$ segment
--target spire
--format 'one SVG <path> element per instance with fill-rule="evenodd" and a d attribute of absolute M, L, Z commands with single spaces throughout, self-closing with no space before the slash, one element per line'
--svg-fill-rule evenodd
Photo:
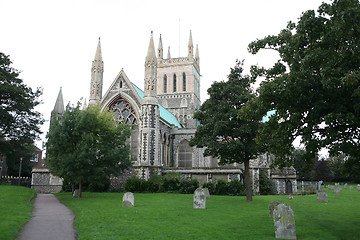
<path fill-rule="evenodd" d="M 188 56 L 189 58 L 193 58 L 193 48 L 192 33 L 190 29 L 190 33 L 188 47 Z"/>
<path fill-rule="evenodd" d="M 87 108 L 87 104 L 86 99 L 85 97 L 82 107 L 83 111 L 84 110 Z"/>
<path fill-rule="evenodd" d="M 64 107 L 63 98 L 62 91 L 62 87 L 60 87 L 60 90 L 55 104 L 54 108 L 52 112 L 54 113 L 61 114 L 61 116 L 64 112 Z"/>
<path fill-rule="evenodd" d="M 101 51 L 100 36 L 99 39 L 98 44 L 94 60 L 97 61 L 102 62 L 102 55 Z"/>
<path fill-rule="evenodd" d="M 195 61 L 197 62 L 198 66 L 200 66 L 200 62 L 199 53 L 198 44 L 196 44 L 196 48 Z"/>
<path fill-rule="evenodd" d="M 153 38 L 153 33 L 151 30 L 151 35 L 148 51 L 146 59 L 146 62 L 150 62 L 154 60 L 156 60 L 155 51 L 154 43 Z"/>
<path fill-rule="evenodd" d="M 170 59 L 171 57 L 170 50 L 170 46 L 168 46 L 168 50 L 167 59 Z"/>
<path fill-rule="evenodd" d="M 161 34 L 160 35 L 160 36 L 158 48 L 158 57 L 159 59 L 163 59 L 163 48 Z"/>

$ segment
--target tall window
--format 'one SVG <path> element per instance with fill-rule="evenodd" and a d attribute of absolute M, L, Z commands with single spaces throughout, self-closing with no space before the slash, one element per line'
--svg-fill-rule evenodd
<path fill-rule="evenodd" d="M 163 78 L 163 92 L 166 93 L 167 93 L 167 75 L 165 74 Z"/>
<path fill-rule="evenodd" d="M 186 89 L 186 75 L 184 71 L 183 73 L 183 90 L 185 93 Z"/>
<path fill-rule="evenodd" d="M 179 144 L 178 153 L 178 167 L 192 167 L 192 149 L 189 145 L 188 141 L 184 140 Z"/>
<path fill-rule="evenodd" d="M 173 92 L 176 92 L 177 88 L 176 90 L 177 79 L 176 81 L 176 75 L 174 72 L 173 79 Z"/>

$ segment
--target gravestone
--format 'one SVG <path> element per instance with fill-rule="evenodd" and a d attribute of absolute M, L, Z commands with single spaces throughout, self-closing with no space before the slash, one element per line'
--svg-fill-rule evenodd
<path fill-rule="evenodd" d="M 122 207 L 134 207 L 134 197 L 133 193 L 129 192 L 125 192 L 127 193 L 124 193 L 122 204 Z"/>
<path fill-rule="evenodd" d="M 336 188 L 335 187 L 334 193 L 336 194 L 340 194 L 342 192 L 342 188 L 340 186 Z"/>
<path fill-rule="evenodd" d="M 75 189 L 73 193 L 73 198 L 79 198 L 79 189 Z"/>
<path fill-rule="evenodd" d="M 321 186 L 323 182 L 324 181 L 318 181 L 317 185 L 318 187 L 318 189 L 316 190 L 321 191 Z"/>
<path fill-rule="evenodd" d="M 296 239 L 295 221 L 294 216 L 293 209 L 292 211 L 291 207 L 284 204 L 280 204 L 274 209 L 273 214 L 273 216 L 275 232 L 275 237 L 279 239 Z"/>
<path fill-rule="evenodd" d="M 194 193 L 194 199 L 193 208 L 197 208 L 204 209 L 206 208 L 206 195 L 204 189 L 200 188 L 197 188 Z"/>
<path fill-rule="evenodd" d="M 205 195 L 207 199 L 211 197 L 210 196 L 209 189 L 207 188 L 203 188 L 204 192 L 205 190 Z"/>
<path fill-rule="evenodd" d="M 360 184 L 357 185 L 357 190 L 360 191 Z"/>
<path fill-rule="evenodd" d="M 347 189 L 348 185 L 346 182 L 344 185 L 344 189 Z"/>
<path fill-rule="evenodd" d="M 353 186 L 351 185 L 349 186 L 349 190 L 353 191 L 351 190 L 353 190 Z"/>
<path fill-rule="evenodd" d="M 281 204 L 275 201 L 274 201 L 270 203 L 269 206 L 269 216 L 272 217 L 273 217 L 273 212 L 276 206 L 277 207 L 279 204 Z"/>
<path fill-rule="evenodd" d="M 317 201 L 320 202 L 328 202 L 327 191 L 317 191 Z"/>
<path fill-rule="evenodd" d="M 339 186 L 339 183 L 335 183 L 335 186 Z"/>

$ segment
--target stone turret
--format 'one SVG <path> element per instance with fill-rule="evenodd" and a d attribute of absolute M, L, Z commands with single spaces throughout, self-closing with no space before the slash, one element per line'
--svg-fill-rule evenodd
<path fill-rule="evenodd" d="M 188 45 L 188 58 L 191 59 L 193 58 L 193 47 L 192 34 L 190 30 L 190 33 Z"/>
<path fill-rule="evenodd" d="M 89 100 L 89 104 L 93 104 L 95 105 L 99 103 L 101 101 L 102 95 L 103 80 L 104 64 L 102 58 L 100 39 L 99 37 L 99 40 L 94 60 L 92 62 L 91 75 L 90 96 Z"/>
<path fill-rule="evenodd" d="M 163 59 L 163 48 L 161 34 L 160 36 L 158 48 L 158 59 Z"/>

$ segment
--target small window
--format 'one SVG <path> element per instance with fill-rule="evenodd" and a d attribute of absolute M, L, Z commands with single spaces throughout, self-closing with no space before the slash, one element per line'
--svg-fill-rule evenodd
<path fill-rule="evenodd" d="M 38 162 L 38 154 L 35 154 L 31 160 L 29 161 L 34 162 Z"/>
<path fill-rule="evenodd" d="M 192 167 L 192 149 L 189 145 L 188 141 L 184 140 L 179 144 L 178 153 L 178 167 Z"/>
<path fill-rule="evenodd" d="M 167 75 L 165 74 L 163 78 L 163 92 L 166 93 L 167 93 Z"/>
<path fill-rule="evenodd" d="M 184 71 L 183 73 L 183 90 L 185 93 L 186 89 L 186 75 Z"/>
<path fill-rule="evenodd" d="M 176 92 L 177 90 L 176 86 L 177 82 L 176 78 L 176 74 L 174 74 L 173 77 L 173 92 Z"/>

